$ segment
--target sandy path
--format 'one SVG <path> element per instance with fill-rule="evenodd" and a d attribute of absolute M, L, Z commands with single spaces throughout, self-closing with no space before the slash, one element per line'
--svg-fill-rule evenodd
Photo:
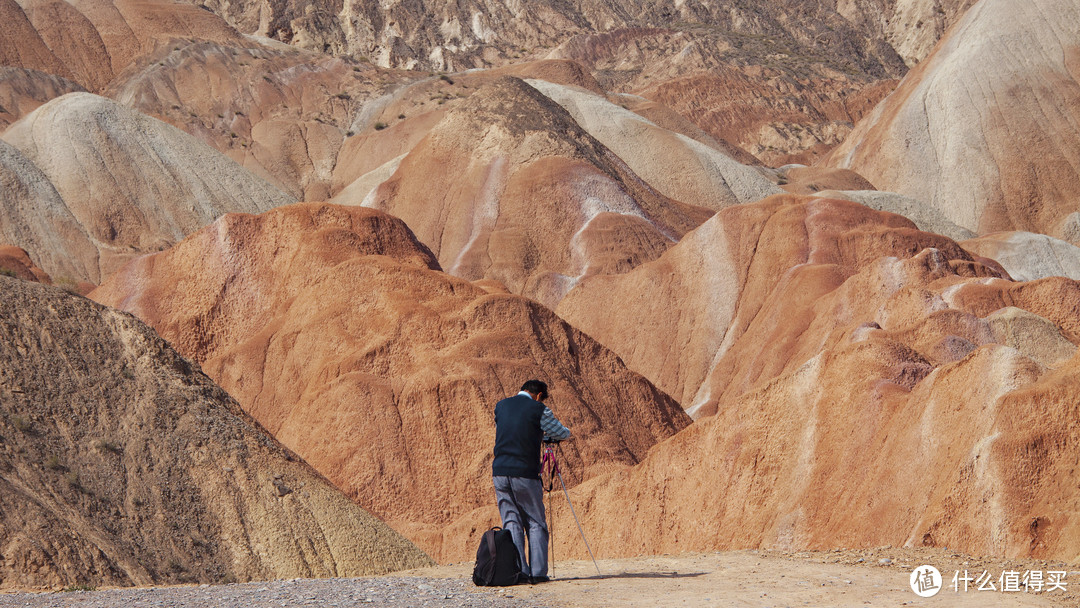
<path fill-rule="evenodd" d="M 36 594 L 0 593 L 0 606 L 43 608 L 78 606 L 88 608 L 227 608 L 285 608 L 312 606 L 407 608 L 433 606 L 449 608 L 513 608 L 536 607 L 570 608 L 673 607 L 861 607 L 869 606 L 1036 607 L 1080 606 L 1080 571 L 1069 570 L 1067 565 L 1030 560 L 1017 561 L 975 558 L 954 554 L 943 549 L 909 550 L 885 548 L 876 550 L 785 553 L 761 551 L 741 551 L 598 561 L 604 577 L 598 577 L 591 561 L 556 562 L 553 572 L 556 580 L 548 584 L 505 588 L 476 588 L 469 581 L 472 563 L 448 565 L 373 578 L 276 581 L 243 584 Z M 969 569 L 973 576 L 985 570 L 996 578 L 1004 571 L 1065 570 L 1067 591 L 1032 593 L 969 590 L 965 593 L 952 591 L 951 577 L 956 569 Z M 921 599 L 909 588 L 909 575 L 915 567 L 925 564 L 935 565 L 945 577 L 944 588 L 936 597 Z"/>
<path fill-rule="evenodd" d="M 786 553 L 762 551 L 741 551 L 598 561 L 604 577 L 599 579 L 591 561 L 556 562 L 554 569 L 555 582 L 531 587 L 515 587 L 495 592 L 503 596 L 529 600 L 530 605 L 582 608 L 612 608 L 650 606 L 695 607 L 796 607 L 934 606 L 963 607 L 1080 606 L 1080 573 L 1063 564 L 1031 560 L 1004 560 L 971 558 L 940 549 L 920 550 L 884 548 L 875 550 Z M 1058 591 L 1038 593 L 977 591 L 973 583 L 966 593 L 952 591 L 953 572 L 967 569 L 974 578 L 985 570 L 991 574 L 997 587 L 999 574 L 1007 570 L 1066 571 L 1067 592 Z M 908 585 L 911 571 L 925 564 L 936 566 L 944 577 L 943 589 L 932 598 L 919 598 Z M 463 576 L 472 571 L 469 563 L 414 572 L 420 576 Z M 879 560 L 892 560 L 888 565 Z"/>

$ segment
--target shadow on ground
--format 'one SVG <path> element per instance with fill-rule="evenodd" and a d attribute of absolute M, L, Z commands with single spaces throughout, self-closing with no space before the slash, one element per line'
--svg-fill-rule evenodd
<path fill-rule="evenodd" d="M 683 573 L 673 572 L 658 572 L 654 573 L 642 572 L 635 572 L 633 573 L 627 573 L 609 574 L 581 577 L 553 578 L 552 582 L 563 581 L 583 581 L 613 579 L 633 579 L 637 578 L 650 579 L 670 579 L 699 577 L 708 573 L 704 572 Z"/>

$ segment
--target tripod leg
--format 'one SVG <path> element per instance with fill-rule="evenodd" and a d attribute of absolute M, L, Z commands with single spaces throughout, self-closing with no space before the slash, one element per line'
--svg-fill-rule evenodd
<path fill-rule="evenodd" d="M 560 472 L 556 470 L 557 475 L 560 481 L 566 499 L 576 523 L 580 534 L 593 562 L 599 576 L 602 576 L 593 554 L 585 536 L 579 520 L 571 502 L 565 482 L 563 480 Z"/>
<path fill-rule="evenodd" d="M 548 496 L 548 507 L 546 516 L 548 520 L 549 552 L 550 559 L 548 560 L 549 570 L 554 579 L 554 549 L 553 526 L 551 525 L 552 513 L 551 508 L 552 502 L 550 488 L 547 492 Z"/>

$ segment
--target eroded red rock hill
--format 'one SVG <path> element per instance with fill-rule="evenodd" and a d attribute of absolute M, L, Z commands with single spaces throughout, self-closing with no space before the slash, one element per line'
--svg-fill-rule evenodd
<path fill-rule="evenodd" d="M 264 426 L 347 493 L 438 558 L 443 554 L 443 526 L 491 502 L 490 475 L 494 402 L 515 392 L 526 378 L 541 377 L 550 382 L 555 413 L 580 437 L 567 454 L 571 464 L 587 477 L 637 463 L 652 446 L 690 422 L 677 403 L 640 376 L 626 369 L 618 357 L 537 303 L 490 287 L 495 293 L 439 271 L 436 259 L 400 220 L 374 210 L 321 204 L 298 204 L 259 215 L 228 215 L 169 250 L 132 261 L 91 294 L 94 299 L 139 315 L 183 353 L 195 359 Z"/>
<path fill-rule="evenodd" d="M 628 364 L 698 409 L 699 420 L 655 449 L 635 468 L 588 481 L 574 491 L 575 504 L 600 555 L 622 555 L 740 547 L 813 548 L 900 545 L 946 546 L 974 554 L 1071 558 L 1080 550 L 1080 504 L 1075 467 L 1079 434 L 1076 343 L 1080 342 L 1080 283 L 1059 277 L 1024 283 L 1011 281 L 995 262 L 974 257 L 947 238 L 918 231 L 908 220 L 846 201 L 783 196 L 722 211 L 659 259 L 622 276 L 588 279 L 564 300 L 565 316 L 626 357 Z M 587 308 L 620 311 L 621 324 L 581 313 Z M 553 524 L 567 530 L 574 526 L 564 506 Z M 563 551 L 584 549 L 565 533 Z M 649 299 L 631 296 L 646 285 Z"/>

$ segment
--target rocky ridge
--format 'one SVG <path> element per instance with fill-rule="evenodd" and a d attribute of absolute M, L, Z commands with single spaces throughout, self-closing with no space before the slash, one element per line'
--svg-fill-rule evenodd
<path fill-rule="evenodd" d="M 357 506 L 256 424 L 231 397 L 136 318 L 51 287 L 0 275 L 0 361 L 0 512 L 0 544 L 5 558 L 0 564 L 4 588 L 169 584 L 315 576 L 356 576 L 430 564 L 430 559 L 395 532 Z"/>

